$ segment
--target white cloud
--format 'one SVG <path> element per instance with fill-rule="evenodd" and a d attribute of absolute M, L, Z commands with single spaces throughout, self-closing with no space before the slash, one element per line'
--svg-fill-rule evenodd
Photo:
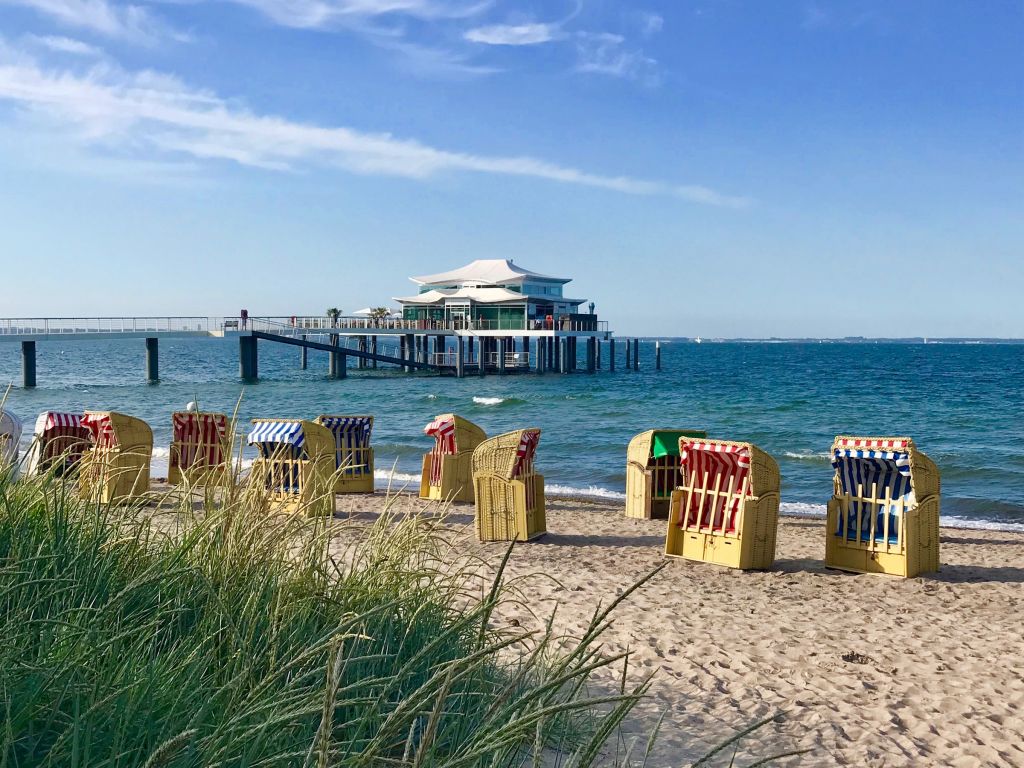
<path fill-rule="evenodd" d="M 227 0 L 235 3 L 255 9 L 279 25 L 297 28 L 324 28 L 357 24 L 368 19 L 391 16 L 406 16 L 424 20 L 457 19 L 475 15 L 488 6 L 489 2 L 477 0 L 272 0 Z"/>
<path fill-rule="evenodd" d="M 627 48 L 625 39 L 620 35 L 608 33 L 578 33 L 577 38 L 577 57 L 576 70 L 580 72 L 639 80 L 649 86 L 656 86 L 660 80 L 656 60 L 646 56 L 641 50 Z"/>
<path fill-rule="evenodd" d="M 664 23 L 663 17 L 656 13 L 650 12 L 641 12 L 639 16 L 640 22 L 640 30 L 643 37 L 649 38 L 658 33 L 662 30 Z"/>
<path fill-rule="evenodd" d="M 32 42 L 55 52 L 81 56 L 96 57 L 103 55 L 103 51 L 99 48 L 79 40 L 61 36 L 39 36 L 31 35 L 27 38 Z"/>
<path fill-rule="evenodd" d="M 168 32 L 164 26 L 144 8 L 129 4 L 115 4 L 105 0 L 0 0 L 0 5 L 17 5 L 30 8 L 55 20 L 62 25 L 89 30 L 113 38 L 131 39 L 140 42 L 150 41 Z"/>
<path fill-rule="evenodd" d="M 420 179 L 444 172 L 465 172 L 540 179 L 637 195 L 669 195 L 700 203 L 725 206 L 742 206 L 747 201 L 700 186 L 671 184 L 622 176 L 601 175 L 532 158 L 480 155 L 440 149 L 386 134 L 367 133 L 345 127 L 329 127 L 256 114 L 228 103 L 211 92 L 189 88 L 176 78 L 148 71 L 130 73 L 104 64 L 83 72 L 43 70 L 34 62 L 12 56 L 8 62 L 0 61 L 0 99 L 18 106 L 21 112 L 69 131 L 78 142 L 130 157 L 154 161 L 182 155 L 194 160 L 222 160 L 275 171 L 333 167 L 359 173 Z"/>
<path fill-rule="evenodd" d="M 514 46 L 533 45 L 547 42 L 560 38 L 561 34 L 556 25 L 543 23 L 529 23 L 516 25 L 494 25 L 478 27 L 468 30 L 464 35 L 465 39 L 473 42 L 491 45 L 503 45 Z"/>

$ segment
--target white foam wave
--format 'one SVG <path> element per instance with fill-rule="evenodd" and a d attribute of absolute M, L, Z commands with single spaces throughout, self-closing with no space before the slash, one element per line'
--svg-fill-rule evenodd
<path fill-rule="evenodd" d="M 818 459 L 827 460 L 831 458 L 829 453 L 804 453 L 787 451 L 783 453 L 785 457 L 800 460 L 805 460 Z"/>
<path fill-rule="evenodd" d="M 486 397 L 474 396 L 472 399 L 475 404 L 488 406 L 493 405 L 497 405 L 505 401 L 505 398 L 497 397 Z"/>
<path fill-rule="evenodd" d="M 780 504 L 780 513 L 787 516 L 810 518 L 825 518 L 827 509 L 826 505 L 822 504 L 795 502 L 784 502 Z"/>
<path fill-rule="evenodd" d="M 1009 532 L 1024 532 L 1024 523 L 1016 523 L 996 522 L 956 516 L 940 516 L 940 526 L 949 528 L 966 529 L 989 530 Z"/>
<path fill-rule="evenodd" d="M 555 484 L 546 484 L 545 491 L 547 495 L 556 495 L 587 498 L 597 498 L 610 500 L 623 501 L 626 499 L 626 494 L 621 492 L 611 490 L 592 485 L 585 488 Z"/>
<path fill-rule="evenodd" d="M 374 471 L 375 486 L 379 488 L 386 488 L 390 482 L 392 489 L 400 489 L 403 485 L 410 484 L 415 484 L 417 490 L 421 479 L 420 475 L 389 470 L 378 469 Z"/>

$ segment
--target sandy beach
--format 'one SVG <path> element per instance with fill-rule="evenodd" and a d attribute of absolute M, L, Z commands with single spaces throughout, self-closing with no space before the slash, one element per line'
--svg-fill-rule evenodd
<path fill-rule="evenodd" d="M 823 568 L 823 520 L 782 518 L 775 567 L 769 572 L 742 572 L 675 559 L 618 608 L 603 643 L 610 653 L 628 649 L 635 678 L 655 671 L 651 694 L 629 720 L 627 738 L 638 737 L 637 753 L 662 714 L 666 716 L 649 767 L 684 766 L 757 719 L 782 715 L 742 741 L 738 766 L 780 752 L 807 749 L 809 753 L 781 761 L 780 765 L 823 766 L 1024 766 L 1024 665 L 1020 615 L 1024 569 L 1024 534 L 943 528 L 940 573 L 911 580 L 836 572 Z M 627 519 L 618 505 L 567 499 L 548 499 L 548 536 L 516 547 L 507 572 L 530 597 L 530 605 L 507 604 L 497 621 L 536 627 L 556 609 L 555 629 L 571 635 L 584 629 L 597 603 L 606 604 L 661 563 L 665 522 Z M 456 551 L 479 556 L 493 566 L 505 552 L 504 544 L 481 544 L 474 538 L 472 505 L 453 505 L 444 523 Z M 372 522 L 386 506 L 384 493 L 338 498 L 338 517 L 359 525 Z M 394 502 L 396 511 L 437 513 L 437 506 L 404 494 Z"/>

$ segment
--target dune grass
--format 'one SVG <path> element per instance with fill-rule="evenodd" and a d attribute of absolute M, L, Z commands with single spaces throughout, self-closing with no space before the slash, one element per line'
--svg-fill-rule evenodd
<path fill-rule="evenodd" d="M 422 520 L 385 517 L 341 555 L 329 556 L 330 528 L 321 521 L 267 515 L 238 496 L 195 515 L 154 514 L 151 508 L 114 508 L 78 500 L 72 486 L 53 476 L 15 482 L 0 474 L 0 768 L 35 766 L 443 766 L 589 765 L 609 761 L 606 743 L 648 685 L 645 679 L 600 696 L 589 693 L 588 682 L 596 669 L 626 660 L 601 656 L 595 646 L 608 614 L 599 610 L 584 638 L 567 649 L 549 632 L 529 637 L 493 629 L 489 618 L 505 594 L 498 581 L 485 590 L 467 588 L 467 574 L 438 566 L 441 542 Z"/>

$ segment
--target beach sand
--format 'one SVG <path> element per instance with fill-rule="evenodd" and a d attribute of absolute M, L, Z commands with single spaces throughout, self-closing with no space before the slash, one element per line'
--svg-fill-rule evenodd
<path fill-rule="evenodd" d="M 782 518 L 775 567 L 769 572 L 743 572 L 675 559 L 618 607 L 602 643 L 609 653 L 629 649 L 634 679 L 655 672 L 650 695 L 626 723 L 627 737 L 640 739 L 634 753 L 642 753 L 647 737 L 663 713 L 665 718 L 648 767 L 683 766 L 758 719 L 783 715 L 743 740 L 737 767 L 779 752 L 809 748 L 808 754 L 783 760 L 778 765 L 825 766 L 1024 766 L 1024 622 L 1024 534 L 942 529 L 941 573 L 913 579 L 848 574 L 824 569 L 824 521 Z M 665 522 L 626 519 L 620 506 L 586 501 L 548 498 L 548 535 L 515 547 L 507 573 L 529 597 L 529 605 L 507 604 L 495 620 L 524 627 L 539 626 L 557 608 L 555 628 L 560 632 L 580 634 L 599 602 L 606 605 L 631 584 L 662 563 Z M 452 505 L 444 524 L 457 552 L 481 556 L 493 568 L 505 553 L 505 544 L 476 542 L 471 505 Z M 385 507 L 385 494 L 338 498 L 338 517 L 359 525 L 372 522 Z M 395 512 L 437 514 L 437 506 L 405 494 L 393 502 Z M 616 687 L 622 665 L 598 678 L 597 686 Z"/>

